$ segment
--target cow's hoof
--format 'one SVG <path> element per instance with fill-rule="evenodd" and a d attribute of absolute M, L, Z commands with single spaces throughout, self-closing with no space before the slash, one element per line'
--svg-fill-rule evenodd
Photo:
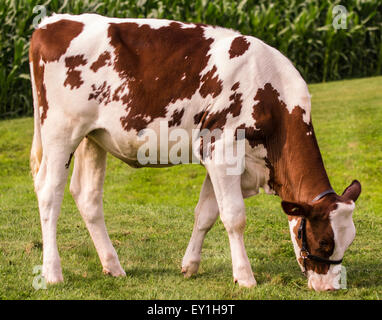
<path fill-rule="evenodd" d="M 198 271 L 199 266 L 199 262 L 190 262 L 186 265 L 182 266 L 181 272 L 182 272 L 185 278 L 188 278 L 197 273 Z"/>
<path fill-rule="evenodd" d="M 251 279 L 246 279 L 242 280 L 234 279 L 234 282 L 239 284 L 240 287 L 251 288 L 256 286 L 257 284 L 256 280 L 253 278 Z"/>
<path fill-rule="evenodd" d="M 63 282 L 63 277 L 61 273 L 55 274 L 50 273 L 45 275 L 44 276 L 45 282 L 48 284 L 55 284 Z"/>
<path fill-rule="evenodd" d="M 126 275 L 125 271 L 121 268 L 121 269 L 114 270 L 110 270 L 106 268 L 103 268 L 103 273 L 107 275 L 110 275 L 114 277 L 122 277 L 126 276 Z"/>

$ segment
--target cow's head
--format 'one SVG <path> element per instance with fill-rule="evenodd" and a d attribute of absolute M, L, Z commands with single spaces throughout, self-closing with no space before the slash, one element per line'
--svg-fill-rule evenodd
<path fill-rule="evenodd" d="M 341 196 L 336 195 L 335 193 L 327 194 L 319 200 L 310 204 L 304 203 L 295 203 L 282 201 L 282 208 L 288 216 L 292 240 L 299 265 L 308 278 L 308 286 L 316 291 L 335 290 L 340 288 L 339 282 L 341 274 L 341 261 L 346 250 L 355 238 L 355 228 L 352 217 L 355 206 L 354 202 L 356 201 L 361 191 L 361 185 L 356 179 L 345 190 Z M 304 232 L 307 246 L 306 251 L 302 250 L 304 241 Z M 311 257 L 306 257 L 308 252 Z"/>

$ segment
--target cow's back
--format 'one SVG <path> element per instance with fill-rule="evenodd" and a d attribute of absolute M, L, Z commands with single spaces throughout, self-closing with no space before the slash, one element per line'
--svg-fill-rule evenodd
<path fill-rule="evenodd" d="M 50 118 L 70 117 L 81 126 L 81 132 L 98 130 L 97 134 L 105 146 L 115 145 L 108 150 L 114 154 L 126 150 L 122 157 L 135 158 L 140 143 L 136 140 L 138 131 L 148 128 L 158 131 L 160 121 L 167 121 L 169 130 L 181 127 L 191 135 L 191 130 L 195 128 L 224 130 L 228 128 L 234 130 L 244 127 L 250 131 L 256 129 L 256 120 L 253 115 L 256 92 L 271 82 L 290 112 L 297 105 L 305 110 L 305 122 L 310 120 L 310 103 L 305 83 L 288 59 L 277 51 L 254 37 L 244 36 L 232 30 L 198 24 L 188 24 L 166 20 L 146 19 L 122 19 L 108 18 L 92 14 L 77 15 L 55 15 L 45 19 L 33 35 L 30 55 L 33 66 L 39 100 L 41 124 Z M 54 121 L 47 121 L 45 127 L 54 126 Z M 100 134 L 100 130 L 107 134 Z"/>

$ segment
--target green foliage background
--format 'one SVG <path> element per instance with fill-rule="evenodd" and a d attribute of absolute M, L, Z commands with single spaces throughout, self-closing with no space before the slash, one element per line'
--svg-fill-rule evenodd
<path fill-rule="evenodd" d="M 163 18 L 192 22 L 201 22 L 214 25 L 218 25 L 238 30 L 244 34 L 254 36 L 277 48 L 290 59 L 308 82 L 324 82 L 330 80 L 378 75 L 382 74 L 382 0 L 350 0 L 346 1 L 332 0 L 282 0 L 278 1 L 264 0 L 160 0 L 132 0 L 128 1 L 112 0 L 49 0 L 44 2 L 40 0 L 1 0 L 0 5 L 0 118 L 4 118 L 25 115 L 31 115 L 33 111 L 29 75 L 28 52 L 30 35 L 33 31 L 32 21 L 40 12 L 32 12 L 36 5 L 46 6 L 48 16 L 53 13 L 67 13 L 78 14 L 86 12 L 93 12 L 108 16 L 121 17 L 140 17 Z M 332 10 L 337 3 L 345 6 L 348 12 L 347 29 L 335 30 L 332 26 L 333 17 Z"/>

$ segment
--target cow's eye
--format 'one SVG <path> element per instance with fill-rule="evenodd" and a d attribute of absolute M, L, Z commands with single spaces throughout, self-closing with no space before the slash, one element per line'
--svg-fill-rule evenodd
<path fill-rule="evenodd" d="M 320 240 L 319 242 L 319 246 L 322 247 L 324 247 L 328 245 L 328 242 L 325 240 Z"/>

